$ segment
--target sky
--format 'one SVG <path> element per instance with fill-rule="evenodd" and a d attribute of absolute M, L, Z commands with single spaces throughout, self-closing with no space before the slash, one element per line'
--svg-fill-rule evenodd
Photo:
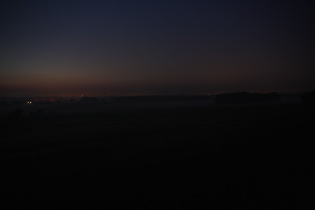
<path fill-rule="evenodd" d="M 314 1 L 308 0 L 256 0 L 141 0 L 51 0 L 12 0 L 0 2 L 0 96 L 72 96 L 87 95 L 94 96 L 113 95 L 196 94 L 245 91 L 254 92 L 293 92 L 315 90 L 315 26 Z"/>

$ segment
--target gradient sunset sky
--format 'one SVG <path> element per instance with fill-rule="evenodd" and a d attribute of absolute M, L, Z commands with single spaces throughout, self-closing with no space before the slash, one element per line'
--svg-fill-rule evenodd
<path fill-rule="evenodd" d="M 1 1 L 0 68 L 0 96 L 77 96 L 82 94 L 91 96 L 116 95 L 164 94 L 248 91 L 268 92 L 272 91 L 285 92 L 305 91 L 315 89 L 315 12 L 314 1 L 298 0 L 294 1 L 280 0 L 190 0 L 142 0 L 115 0 L 111 1 L 101 0 L 29 0 L 17 1 Z"/>

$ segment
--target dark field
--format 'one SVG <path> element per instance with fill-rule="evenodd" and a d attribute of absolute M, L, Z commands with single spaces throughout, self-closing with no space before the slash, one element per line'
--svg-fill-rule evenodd
<path fill-rule="evenodd" d="M 174 102 L 108 103 L 78 103 L 53 105 L 15 106 L 22 109 L 22 114 L 9 118 L 8 113 L 12 108 L 2 108 L 1 117 L 1 195 L 2 204 L 6 203 L 15 209 L 58 209 L 62 208 L 73 209 L 93 209 L 97 208 L 110 209 L 210 209 L 315 209 L 315 188 L 314 139 L 314 128 L 315 110 L 313 106 L 300 103 L 285 103 L 257 105 L 230 105 L 216 106 L 210 101 L 198 101 Z"/>

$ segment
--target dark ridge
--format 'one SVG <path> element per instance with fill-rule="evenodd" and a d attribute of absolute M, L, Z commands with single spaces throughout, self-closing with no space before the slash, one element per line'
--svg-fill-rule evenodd
<path fill-rule="evenodd" d="M 167 101 L 180 101 L 199 100 L 207 100 L 211 98 L 207 95 L 161 95 L 159 96 L 132 96 L 116 97 L 114 98 L 115 102 L 148 102 Z"/>
<path fill-rule="evenodd" d="M 248 103 L 255 103 L 272 101 L 276 101 L 281 99 L 280 95 L 279 94 L 275 92 L 271 93 L 255 93 L 241 92 L 238 92 L 234 93 L 230 93 L 217 95 L 215 98 L 215 102 L 219 104 L 229 104 Z"/>

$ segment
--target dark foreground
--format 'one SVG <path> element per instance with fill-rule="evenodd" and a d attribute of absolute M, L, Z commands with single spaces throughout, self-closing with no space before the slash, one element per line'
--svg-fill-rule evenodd
<path fill-rule="evenodd" d="M 16 119 L 2 119 L 1 124 L 2 131 L 1 136 L 1 205 L 8 204 L 14 209 L 119 209 L 207 209 L 274 209 L 314 209 L 315 186 L 314 139 L 314 129 L 315 109 L 309 105 L 299 104 L 252 106 L 149 106 L 144 104 L 131 106 L 125 105 L 86 105 L 74 108 L 70 106 L 48 111 L 44 108 L 32 115 Z"/>

